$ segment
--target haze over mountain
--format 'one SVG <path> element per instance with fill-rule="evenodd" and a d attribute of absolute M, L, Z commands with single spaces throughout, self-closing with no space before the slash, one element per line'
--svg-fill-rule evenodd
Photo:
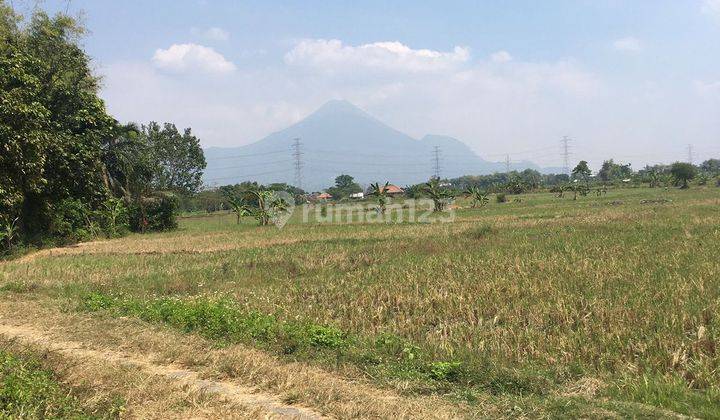
<path fill-rule="evenodd" d="M 244 181 L 257 181 L 261 183 L 282 182 L 294 184 L 294 168 L 293 147 L 294 139 L 299 138 L 301 143 L 303 188 L 309 191 L 317 191 L 332 185 L 336 176 L 344 173 L 352 176 L 362 185 L 372 182 L 388 181 L 401 186 L 425 181 L 435 173 L 435 148 L 438 147 L 441 176 L 447 178 L 505 171 L 505 163 L 486 161 L 473 152 L 468 146 L 455 138 L 439 135 L 427 135 L 418 140 L 390 127 L 347 101 L 333 100 L 325 104 L 316 111 L 301 121 L 249 145 L 229 148 L 210 147 L 204 151 L 208 164 L 203 178 L 208 186 L 232 184 Z M 531 161 L 511 164 L 511 169 L 541 169 Z"/>

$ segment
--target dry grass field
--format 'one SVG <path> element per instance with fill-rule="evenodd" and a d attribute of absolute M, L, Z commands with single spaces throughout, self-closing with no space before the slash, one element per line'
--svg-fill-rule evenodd
<path fill-rule="evenodd" d="M 339 417 L 415 418 L 480 417 L 720 417 L 720 188 L 698 188 L 689 190 L 639 189 L 611 190 L 601 197 L 557 198 L 551 194 L 528 194 L 515 201 L 473 209 L 461 200 L 453 223 L 416 223 L 302 222 L 299 209 L 284 228 L 255 226 L 250 219 L 237 226 L 232 214 L 185 217 L 178 231 L 87 243 L 72 247 L 40 251 L 0 263 L 0 363 L 0 384 L 13 380 L 18 364 L 28 363 L 71 400 L 28 398 L 28 407 L 62 406 L 88 417 Z"/>

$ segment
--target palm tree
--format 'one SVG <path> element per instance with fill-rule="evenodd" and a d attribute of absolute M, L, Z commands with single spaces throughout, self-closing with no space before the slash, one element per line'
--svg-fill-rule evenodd
<path fill-rule="evenodd" d="M 378 203 L 378 209 L 381 214 L 384 214 L 386 210 L 387 194 L 389 183 L 390 182 L 386 182 L 384 186 L 380 186 L 378 182 L 370 184 L 370 191 L 369 195 L 377 197 Z"/>
<path fill-rule="evenodd" d="M 470 186 L 472 187 L 467 188 L 464 194 L 468 197 L 472 197 L 472 207 L 476 208 L 477 206 L 484 207 L 489 201 L 488 193 L 474 186 Z"/>
<path fill-rule="evenodd" d="M 452 196 L 449 191 L 441 186 L 438 178 L 432 177 L 430 181 L 425 184 L 423 189 L 426 194 L 433 200 L 434 206 L 434 212 L 442 212 L 450 199 L 452 199 Z"/>

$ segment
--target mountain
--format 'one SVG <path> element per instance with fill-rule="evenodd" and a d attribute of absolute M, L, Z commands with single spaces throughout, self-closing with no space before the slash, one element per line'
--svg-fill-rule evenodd
<path fill-rule="evenodd" d="M 435 171 L 435 151 L 437 146 L 441 176 L 449 178 L 470 174 L 484 174 L 505 171 L 505 163 L 485 161 L 474 153 L 467 145 L 452 137 L 437 135 L 428 135 L 418 140 L 390 127 L 347 101 L 332 100 L 301 121 L 247 146 L 224 148 L 211 147 L 204 150 L 207 163 L 204 178 L 206 185 L 227 185 L 250 180 L 262 183 L 281 182 L 295 184 L 293 147 L 294 139 L 300 139 L 303 189 L 317 191 L 332 185 L 336 176 L 345 173 L 351 175 L 361 184 L 389 181 L 402 186 L 426 181 Z M 540 168 L 530 161 L 512 165 L 511 169 Z"/>

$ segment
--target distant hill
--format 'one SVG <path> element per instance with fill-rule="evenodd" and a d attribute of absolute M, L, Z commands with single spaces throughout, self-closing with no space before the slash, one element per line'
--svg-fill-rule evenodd
<path fill-rule="evenodd" d="M 505 164 L 501 162 L 489 162 L 476 155 L 467 145 L 452 137 L 437 135 L 428 135 L 418 140 L 390 127 L 347 101 L 334 100 L 327 103 L 306 118 L 293 125 L 246 146 L 223 148 L 212 147 L 204 150 L 208 165 L 203 176 L 207 185 L 227 185 L 249 180 L 263 183 L 280 182 L 294 183 L 294 163 L 292 145 L 295 138 L 301 141 L 303 188 L 309 191 L 317 191 L 332 185 L 336 176 L 343 173 L 351 174 L 361 184 L 389 181 L 402 186 L 426 181 L 434 172 L 434 148 L 439 147 L 441 175 L 448 178 L 471 174 L 486 174 L 505 171 Z M 512 169 L 541 169 L 530 161 L 511 165 Z"/>

